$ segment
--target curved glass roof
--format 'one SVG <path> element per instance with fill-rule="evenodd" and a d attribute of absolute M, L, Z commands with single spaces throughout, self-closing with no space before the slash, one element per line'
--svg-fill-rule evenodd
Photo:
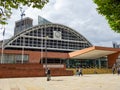
<path fill-rule="evenodd" d="M 7 42 L 4 44 L 4 48 L 9 49 L 22 49 L 24 46 L 24 49 L 31 50 L 41 50 L 39 49 L 45 50 L 47 48 L 48 51 L 60 51 L 67 52 L 71 51 L 78 50 L 85 48 L 91 47 L 92 45 L 88 40 L 79 33 L 72 29 L 66 26 L 59 24 L 45 24 L 43 25 L 38 25 L 31 28 L 25 30 L 19 33 L 13 37 Z"/>

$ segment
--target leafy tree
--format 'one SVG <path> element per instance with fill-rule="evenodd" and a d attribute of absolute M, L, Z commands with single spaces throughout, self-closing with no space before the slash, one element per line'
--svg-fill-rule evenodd
<path fill-rule="evenodd" d="M 31 7 L 40 9 L 43 8 L 45 4 L 49 2 L 49 0 L 0 0 L 0 24 L 7 24 L 6 19 L 7 21 L 8 17 L 9 19 L 12 13 L 12 10 L 10 9 L 18 9 L 20 5 L 26 6 L 30 7 L 31 5 Z"/>
<path fill-rule="evenodd" d="M 105 17 L 107 20 L 109 24 L 112 29 L 113 30 L 118 33 L 120 33 L 120 0 L 92 0 L 96 3 L 94 4 L 97 4 L 98 7 L 97 8 L 98 12 L 102 15 L 105 16 Z"/>

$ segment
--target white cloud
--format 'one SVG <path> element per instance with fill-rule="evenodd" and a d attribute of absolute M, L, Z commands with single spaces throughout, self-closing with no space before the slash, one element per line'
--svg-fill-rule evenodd
<path fill-rule="evenodd" d="M 26 17 L 30 17 L 33 18 L 34 22 L 34 25 L 38 24 L 37 23 L 37 19 L 38 15 L 39 15 L 45 18 L 54 23 L 58 23 L 63 24 L 70 27 L 74 29 L 87 38 L 93 45 L 102 46 L 112 46 L 112 41 L 115 41 L 120 42 L 119 37 L 120 39 L 120 35 L 112 31 L 107 23 L 107 22 L 103 16 L 99 15 L 97 11 L 96 10 L 96 6 L 93 2 L 92 0 L 50 0 L 48 4 L 46 5 L 45 6 L 42 10 L 30 8 L 25 7 L 25 11 Z M 21 11 L 17 10 L 12 11 L 14 12 L 11 18 L 8 23 L 9 23 L 6 27 L 6 33 L 7 33 L 5 37 L 7 38 L 13 35 L 14 29 L 14 22 L 20 19 L 20 12 Z M 0 33 L 1 38 L 2 40 L 2 30 Z"/>

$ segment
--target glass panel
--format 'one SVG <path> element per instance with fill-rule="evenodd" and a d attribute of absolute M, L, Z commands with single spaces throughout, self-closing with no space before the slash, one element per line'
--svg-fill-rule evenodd
<path fill-rule="evenodd" d="M 22 59 L 22 55 L 14 54 L 3 54 L 3 57 L 2 62 L 5 63 L 21 63 Z M 24 55 L 23 63 L 24 61 L 24 63 L 28 62 L 29 58 L 29 55 Z M 1 60 L 1 53 L 0 55 L 0 62 Z"/>

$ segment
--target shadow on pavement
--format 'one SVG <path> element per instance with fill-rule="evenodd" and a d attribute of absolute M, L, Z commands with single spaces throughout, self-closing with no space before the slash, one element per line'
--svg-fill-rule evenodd
<path fill-rule="evenodd" d="M 64 81 L 62 80 L 57 79 L 59 80 L 57 80 L 53 79 L 50 81 Z"/>

